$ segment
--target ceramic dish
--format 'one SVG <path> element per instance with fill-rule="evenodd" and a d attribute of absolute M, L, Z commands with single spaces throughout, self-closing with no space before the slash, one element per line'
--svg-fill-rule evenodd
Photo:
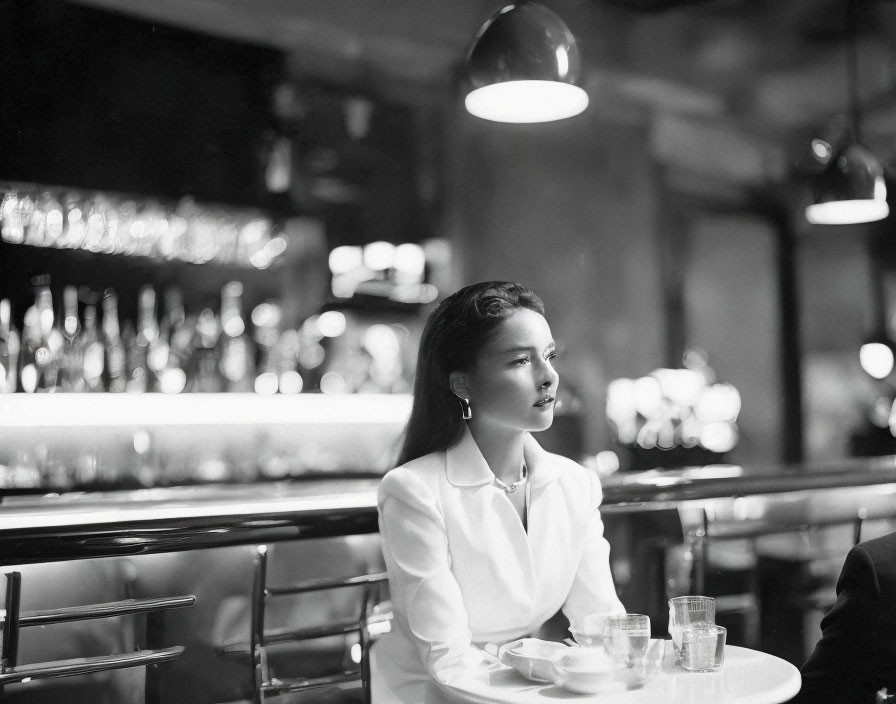
<path fill-rule="evenodd" d="M 515 669 L 528 679 L 540 682 L 553 682 L 552 666 L 554 662 L 570 651 L 569 647 L 561 643 L 531 638 L 526 638 L 505 645 L 499 651 L 499 658 L 502 663 Z"/>

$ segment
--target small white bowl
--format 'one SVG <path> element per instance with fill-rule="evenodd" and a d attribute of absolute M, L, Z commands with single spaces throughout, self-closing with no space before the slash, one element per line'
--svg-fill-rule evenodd
<path fill-rule="evenodd" d="M 553 681 L 558 685 L 572 692 L 582 694 L 591 694 L 603 691 L 613 679 L 615 674 L 615 667 L 612 659 L 600 650 L 584 648 L 572 648 L 568 654 L 564 655 L 554 662 L 552 666 Z"/>
<path fill-rule="evenodd" d="M 553 682 L 553 676 L 552 667 L 555 661 L 571 650 L 567 645 L 560 643 L 531 638 L 526 638 L 509 644 L 500 650 L 500 659 L 503 664 L 513 667 L 525 677 L 530 680 L 544 682 Z"/>

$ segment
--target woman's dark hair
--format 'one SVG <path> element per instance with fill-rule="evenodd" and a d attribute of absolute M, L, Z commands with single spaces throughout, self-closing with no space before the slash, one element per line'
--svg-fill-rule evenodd
<path fill-rule="evenodd" d="M 504 320 L 517 310 L 525 308 L 544 315 L 543 302 L 533 291 L 512 282 L 489 281 L 470 285 L 445 298 L 431 313 L 422 333 L 417 362 L 412 409 L 398 461 L 399 465 L 429 453 L 447 449 L 460 439 L 464 428 L 461 406 L 449 387 L 449 374 L 453 371 L 467 371 L 473 367 L 480 351 Z"/>

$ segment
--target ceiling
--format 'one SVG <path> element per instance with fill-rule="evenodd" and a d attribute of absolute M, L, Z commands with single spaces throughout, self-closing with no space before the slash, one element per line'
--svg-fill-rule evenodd
<path fill-rule="evenodd" d="M 844 113 L 848 104 L 846 60 L 846 0 L 540 0 L 564 19 L 579 41 L 585 65 L 584 87 L 590 93 L 591 109 L 613 120 L 629 122 L 660 121 L 674 125 L 696 125 L 708 134 L 730 135 L 777 144 L 788 159 L 804 147 L 809 137 L 829 127 L 834 116 Z M 457 99 L 464 54 L 480 24 L 505 3 L 498 0 L 152 0 L 79 0 L 81 3 L 282 50 L 288 57 L 289 72 L 296 78 L 316 78 L 380 94 L 386 98 L 421 105 L 445 105 Z M 853 0 L 858 8 L 858 69 L 864 140 L 884 160 L 896 159 L 896 3 L 889 0 Z"/>

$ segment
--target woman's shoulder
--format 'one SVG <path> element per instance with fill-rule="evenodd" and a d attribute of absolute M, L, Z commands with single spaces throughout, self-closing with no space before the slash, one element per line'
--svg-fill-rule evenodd
<path fill-rule="evenodd" d="M 440 475 L 444 468 L 444 452 L 434 452 L 409 461 L 388 471 L 383 477 L 379 485 L 378 496 L 380 503 L 388 496 L 405 497 L 419 497 L 421 491 L 434 491 Z"/>
<path fill-rule="evenodd" d="M 588 496 L 600 503 L 602 492 L 599 476 L 592 470 L 565 456 L 544 451 L 544 458 L 550 466 L 552 471 L 556 473 L 557 477 L 566 490 Z"/>

